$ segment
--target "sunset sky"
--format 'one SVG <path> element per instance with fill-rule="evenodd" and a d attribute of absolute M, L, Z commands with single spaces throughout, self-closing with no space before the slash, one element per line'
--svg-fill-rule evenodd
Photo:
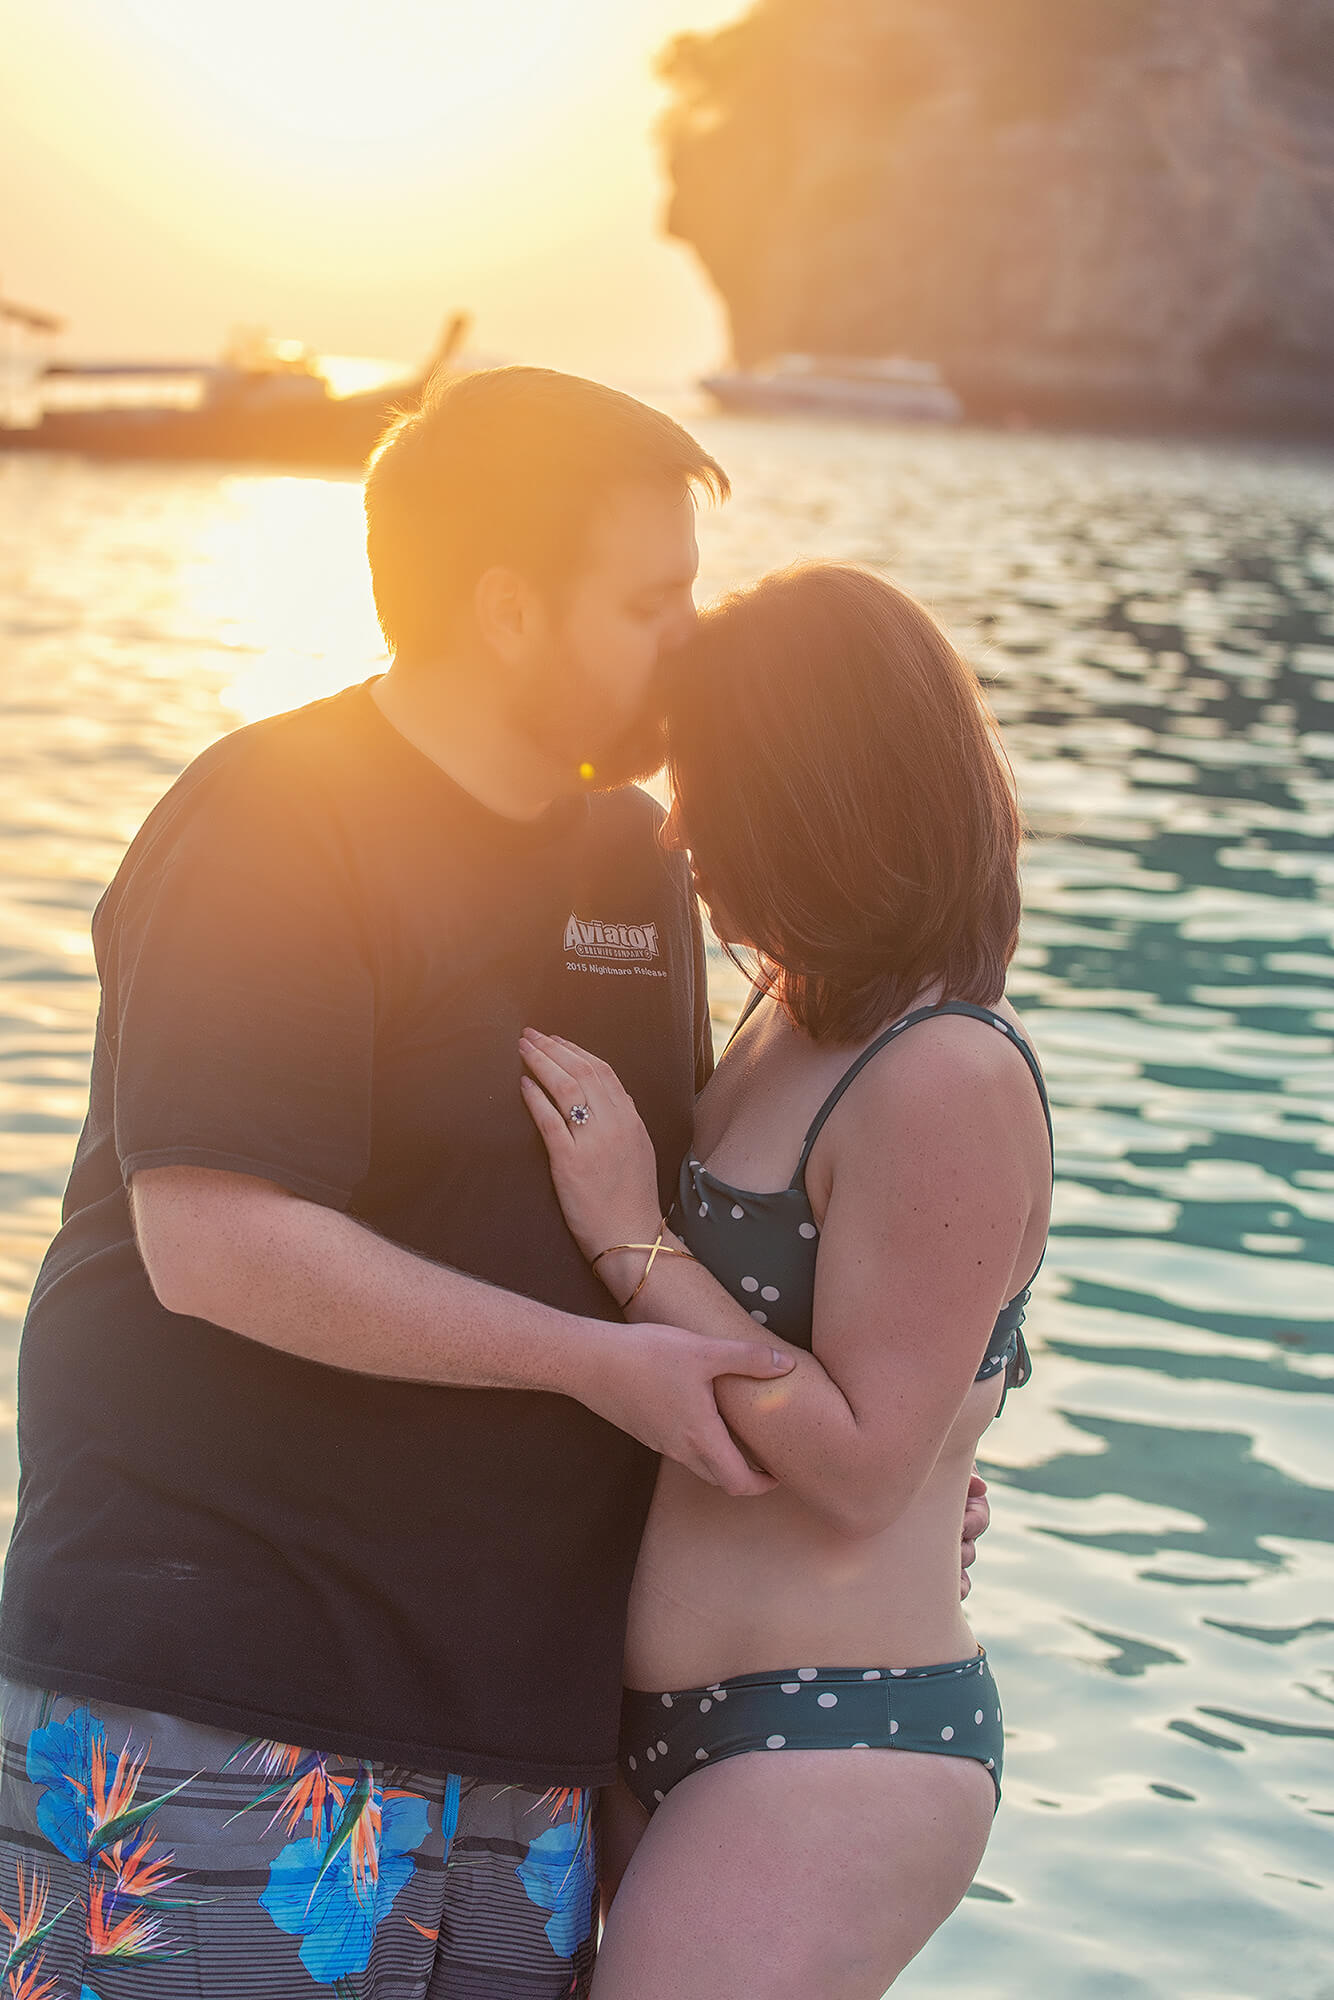
<path fill-rule="evenodd" d="M 416 358 L 428 351 L 447 308 L 472 309 L 477 350 L 636 381 L 680 380 L 723 355 L 723 316 L 686 248 L 664 242 L 658 225 L 665 194 L 651 129 L 666 97 L 652 75 L 652 56 L 675 31 L 713 26 L 746 10 L 742 0 L 288 0 L 0 0 L 0 290 L 69 317 L 65 355 L 212 356 L 234 323 L 259 323 L 328 351 Z"/>

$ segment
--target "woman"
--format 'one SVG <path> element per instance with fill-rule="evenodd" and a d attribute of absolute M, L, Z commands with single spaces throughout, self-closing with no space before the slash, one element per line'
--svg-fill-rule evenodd
<path fill-rule="evenodd" d="M 718 1406 L 748 1454 L 775 1482 L 761 1498 L 736 1500 L 664 1461 L 636 1572 L 627 1643 L 621 1780 L 605 1824 L 612 1872 L 624 1869 L 599 1956 L 597 2000 L 877 2000 L 958 1901 L 976 1872 L 999 1796 L 1002 1732 L 996 1688 L 959 1605 L 958 1535 L 978 1439 L 1028 1365 L 1018 1325 L 1045 1244 L 1051 1188 L 1050 1128 L 1041 1075 L 1002 989 L 1018 926 L 1018 822 L 1008 774 L 973 676 L 920 605 L 869 573 L 822 564 L 774 575 L 706 616 L 676 669 L 668 716 L 674 838 L 689 847 L 698 888 L 722 942 L 757 953 L 761 979 L 698 1108 L 695 1141 L 669 1218 L 659 1221 L 653 1151 L 612 1070 L 569 1043 L 527 1032 L 525 1090 L 571 1230 L 627 1316 L 790 1343 L 798 1366 L 779 1382 L 719 1381 Z"/>

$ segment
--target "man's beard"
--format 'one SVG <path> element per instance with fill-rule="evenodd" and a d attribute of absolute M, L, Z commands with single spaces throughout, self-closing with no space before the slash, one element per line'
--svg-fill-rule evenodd
<path fill-rule="evenodd" d="M 666 758 L 666 729 L 664 719 L 647 708 L 645 713 L 634 723 L 596 760 L 589 760 L 593 765 L 592 789 L 603 791 L 612 790 L 652 778 L 662 768 Z"/>
<path fill-rule="evenodd" d="M 572 655 L 564 650 L 532 678 L 526 691 L 516 699 L 510 716 L 514 727 L 554 763 L 576 773 L 592 772 L 583 782 L 593 791 L 610 791 L 654 776 L 663 766 L 666 754 L 666 728 L 656 674 L 640 712 L 609 741 L 605 737 L 605 724 L 597 718 L 599 699 Z"/>

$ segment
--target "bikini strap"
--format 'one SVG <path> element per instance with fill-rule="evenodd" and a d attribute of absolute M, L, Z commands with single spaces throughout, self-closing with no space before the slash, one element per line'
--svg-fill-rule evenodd
<path fill-rule="evenodd" d="M 1040 1068 L 1028 1043 L 1009 1022 L 992 1010 L 963 1001 L 952 1001 L 918 1009 L 893 1024 L 872 1041 L 848 1069 L 825 1100 L 808 1130 L 791 1183 L 792 1187 L 804 1186 L 805 1169 L 813 1146 L 830 1114 L 863 1068 L 886 1046 L 909 1028 L 924 1020 L 954 1014 L 985 1021 L 1005 1034 L 1023 1055 L 1038 1088 L 1054 1162 L 1054 1142 L 1049 1102 Z"/>
<path fill-rule="evenodd" d="M 728 1045 L 755 1011 L 762 1000 L 767 997 L 768 989 L 756 984 L 752 989 L 745 1005 L 735 1024 L 728 1041 Z"/>

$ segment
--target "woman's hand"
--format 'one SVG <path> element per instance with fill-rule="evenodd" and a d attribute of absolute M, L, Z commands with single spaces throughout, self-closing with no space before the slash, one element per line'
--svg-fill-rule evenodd
<path fill-rule="evenodd" d="M 614 1243 L 652 1243 L 660 1226 L 656 1163 L 652 1143 L 634 1104 L 615 1073 L 606 1063 L 570 1042 L 525 1029 L 519 1048 L 530 1074 L 520 1080 L 524 1101 L 546 1147 L 555 1189 L 569 1229 L 589 1260 Z M 585 1106 L 587 1119 L 571 1124 L 570 1111 Z"/>

